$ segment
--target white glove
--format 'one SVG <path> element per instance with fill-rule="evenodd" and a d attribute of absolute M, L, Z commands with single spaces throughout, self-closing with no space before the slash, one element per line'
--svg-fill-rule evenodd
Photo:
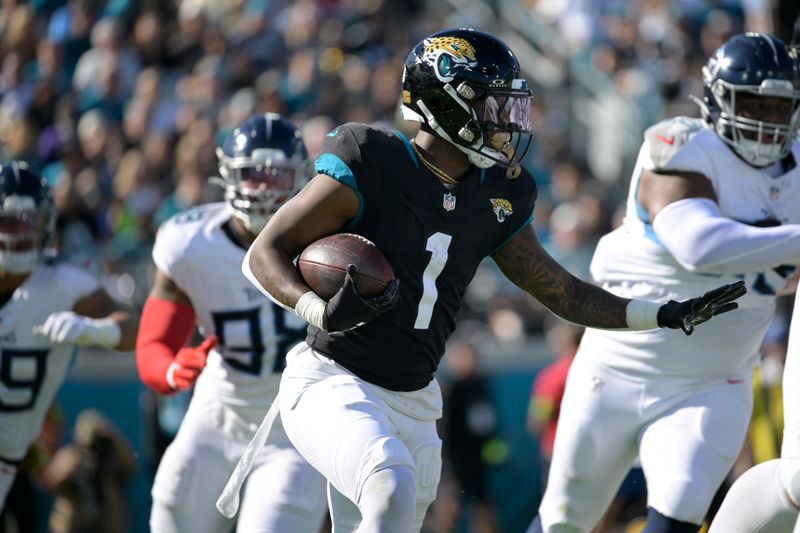
<path fill-rule="evenodd" d="M 54 343 L 71 343 L 81 346 L 96 345 L 113 348 L 121 341 L 121 331 L 119 326 L 112 318 L 94 319 L 83 316 L 70 311 L 63 311 L 50 314 L 44 324 L 33 327 L 33 333 L 46 337 Z"/>

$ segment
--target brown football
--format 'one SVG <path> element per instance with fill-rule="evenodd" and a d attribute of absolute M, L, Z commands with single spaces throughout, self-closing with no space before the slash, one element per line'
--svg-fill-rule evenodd
<path fill-rule="evenodd" d="M 355 234 L 341 233 L 325 237 L 314 242 L 304 249 L 298 259 L 298 267 L 303 278 L 312 290 L 325 300 L 329 299 L 343 286 L 346 268 L 350 264 L 356 265 L 358 272 L 356 279 L 356 292 L 363 297 L 373 297 L 382 294 L 394 277 L 392 266 L 381 251 L 370 240 Z"/>

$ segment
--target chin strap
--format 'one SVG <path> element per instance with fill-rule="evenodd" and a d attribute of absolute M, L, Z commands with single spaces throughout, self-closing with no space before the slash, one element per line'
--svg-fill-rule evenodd
<path fill-rule="evenodd" d="M 417 105 L 424 114 L 426 123 L 436 132 L 438 136 L 445 140 L 466 154 L 470 162 L 479 168 L 485 169 L 493 166 L 498 162 L 481 154 L 476 150 L 462 145 L 454 141 L 440 125 L 427 106 L 422 100 L 418 100 Z"/>
<path fill-rule="evenodd" d="M 521 174 L 521 166 L 518 162 L 514 162 L 506 169 L 506 177 L 510 179 L 514 179 L 518 178 Z"/>

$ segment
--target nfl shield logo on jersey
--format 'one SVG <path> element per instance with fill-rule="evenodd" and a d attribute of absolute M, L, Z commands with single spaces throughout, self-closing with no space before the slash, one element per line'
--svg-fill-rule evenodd
<path fill-rule="evenodd" d="M 455 209 L 456 197 L 449 193 L 445 193 L 443 199 L 443 206 L 446 211 L 451 211 Z"/>

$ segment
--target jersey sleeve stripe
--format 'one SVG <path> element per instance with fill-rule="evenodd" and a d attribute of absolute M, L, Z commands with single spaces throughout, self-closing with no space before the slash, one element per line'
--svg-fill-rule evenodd
<path fill-rule="evenodd" d="M 634 177 L 635 183 L 632 183 L 635 210 L 638 218 L 643 225 L 645 237 L 651 240 L 660 246 L 664 246 L 659 238 L 654 231 L 652 224 L 649 217 L 649 213 L 644 209 L 636 198 L 638 197 L 638 190 L 640 183 L 640 181 L 643 171 Z"/>
<path fill-rule="evenodd" d="M 329 153 L 323 153 L 317 159 L 315 163 L 315 172 L 327 175 L 348 186 L 358 192 L 358 186 L 354 176 L 349 166 L 336 155 Z"/>

